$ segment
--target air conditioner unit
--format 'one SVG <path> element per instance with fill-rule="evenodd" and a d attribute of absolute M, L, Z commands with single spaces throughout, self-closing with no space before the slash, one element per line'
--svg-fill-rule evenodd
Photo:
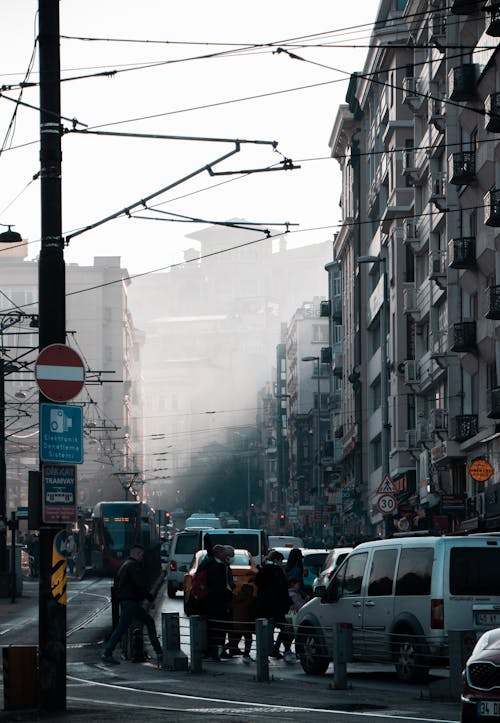
<path fill-rule="evenodd" d="M 404 363 L 404 376 L 405 384 L 415 384 L 419 382 L 420 376 L 420 371 L 419 366 L 417 360 L 406 360 Z"/>
<path fill-rule="evenodd" d="M 416 441 L 419 443 L 425 443 L 431 441 L 431 436 L 429 432 L 429 427 L 427 419 L 420 419 L 416 425 Z"/>
<path fill-rule="evenodd" d="M 417 303 L 417 296 L 415 287 L 408 288 L 403 288 L 403 312 L 406 314 L 412 314 L 418 310 Z"/>
<path fill-rule="evenodd" d="M 416 429 L 405 430 L 406 448 L 408 450 L 413 450 L 418 449 L 417 433 Z"/>
<path fill-rule="evenodd" d="M 429 421 L 431 430 L 435 432 L 443 431 L 447 431 L 448 427 L 447 410 L 438 408 L 430 410 L 429 415 Z"/>

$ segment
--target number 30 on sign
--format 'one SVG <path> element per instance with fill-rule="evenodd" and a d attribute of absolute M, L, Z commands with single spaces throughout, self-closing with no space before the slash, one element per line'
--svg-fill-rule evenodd
<path fill-rule="evenodd" d="M 390 514 L 394 512 L 396 508 L 396 500 L 394 496 L 390 494 L 383 494 L 378 497 L 377 503 L 377 507 L 379 511 L 383 514 Z"/>

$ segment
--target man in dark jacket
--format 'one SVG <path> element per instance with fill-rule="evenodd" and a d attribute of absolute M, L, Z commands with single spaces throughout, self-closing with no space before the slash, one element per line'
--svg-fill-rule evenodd
<path fill-rule="evenodd" d="M 120 606 L 120 615 L 118 623 L 105 647 L 101 659 L 105 662 L 111 664 L 119 664 L 112 654 L 119 641 L 136 618 L 146 625 L 150 641 L 158 657 L 158 662 L 161 663 L 162 649 L 157 634 L 153 618 L 141 604 L 144 599 L 150 603 L 149 608 L 154 610 L 154 599 L 146 585 L 144 570 L 142 564 L 144 556 L 144 548 L 137 544 L 130 549 L 129 557 L 119 569 L 115 585 L 115 591 L 116 599 Z"/>
<path fill-rule="evenodd" d="M 233 586 L 232 574 L 230 568 L 230 559 L 234 554 L 234 550 L 231 546 L 219 545 L 214 545 L 211 556 L 207 556 L 206 562 L 208 594 L 205 599 L 201 601 L 199 613 L 207 618 L 207 630 L 209 653 L 212 660 L 220 660 L 230 619 L 230 604 L 233 594 L 232 590 Z"/>
<path fill-rule="evenodd" d="M 285 617 L 291 605 L 288 590 L 288 582 L 282 566 L 283 556 L 278 550 L 271 550 L 265 559 L 263 565 L 255 577 L 255 584 L 257 588 L 256 607 L 256 618 L 269 618 L 272 624 L 284 632 L 286 624 Z M 280 634 L 274 645 L 273 657 L 282 658 L 279 648 L 281 642 L 285 643 L 285 653 L 290 653 L 290 636 Z"/>

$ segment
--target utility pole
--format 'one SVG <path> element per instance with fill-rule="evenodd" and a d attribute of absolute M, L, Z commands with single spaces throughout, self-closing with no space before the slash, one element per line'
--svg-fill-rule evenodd
<path fill-rule="evenodd" d="M 39 0 L 40 129 L 41 244 L 39 264 L 39 350 L 56 343 L 64 344 L 66 340 L 65 295 L 65 266 L 63 254 L 61 186 L 61 137 L 62 133 L 60 113 L 60 57 L 59 0 Z M 66 709 L 66 566 L 57 567 L 53 562 L 53 551 L 60 528 L 42 525 L 40 529 L 39 633 L 39 706 L 44 711 L 61 711 Z M 49 401 L 40 393 L 40 403 Z"/>

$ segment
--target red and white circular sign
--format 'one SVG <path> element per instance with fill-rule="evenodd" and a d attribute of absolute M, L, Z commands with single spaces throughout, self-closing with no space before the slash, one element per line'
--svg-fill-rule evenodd
<path fill-rule="evenodd" d="M 40 353 L 35 365 L 35 378 L 42 395 L 55 402 L 67 402 L 76 397 L 83 387 L 85 379 L 85 370 L 83 360 L 75 350 L 63 344 L 53 344 L 44 348 Z"/>
<path fill-rule="evenodd" d="M 394 512 L 396 508 L 396 500 L 394 496 L 386 493 L 379 496 L 377 503 L 377 507 L 379 511 L 383 514 L 390 514 Z"/>

